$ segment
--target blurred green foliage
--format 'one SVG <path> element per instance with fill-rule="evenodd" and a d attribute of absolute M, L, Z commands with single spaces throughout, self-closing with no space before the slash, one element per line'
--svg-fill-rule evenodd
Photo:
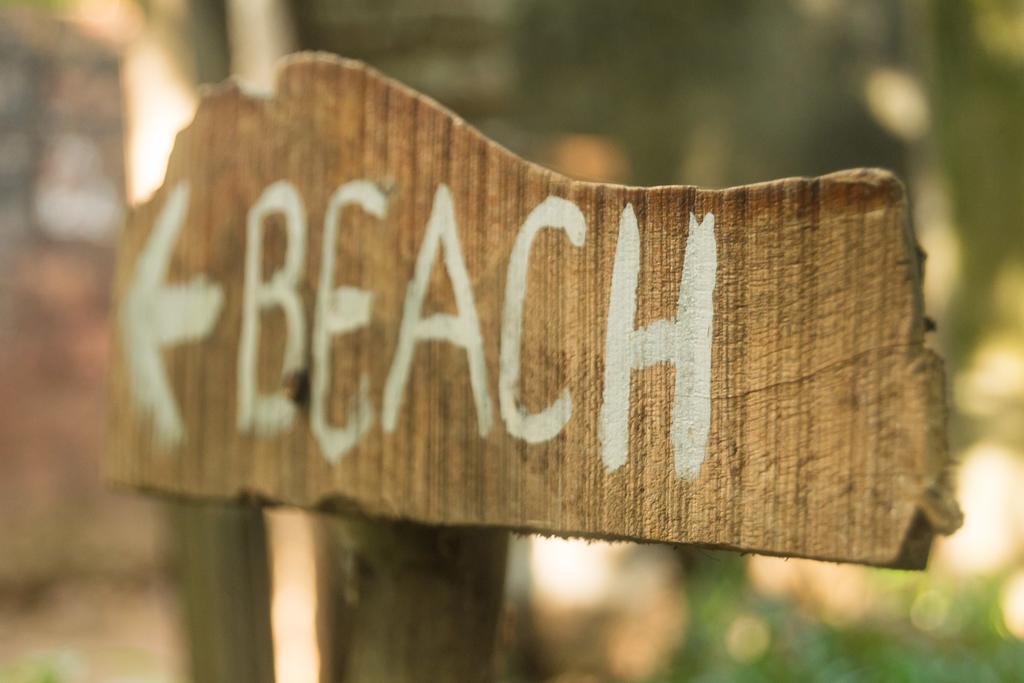
<path fill-rule="evenodd" d="M 66 651 L 41 653 L 0 666 L 0 683 L 66 683 L 79 677 L 83 665 L 79 656 L 72 652 Z"/>
<path fill-rule="evenodd" d="M 933 139 L 938 149 L 954 216 L 954 226 L 961 245 L 961 271 L 950 317 L 953 330 L 944 341 L 955 362 L 966 364 L 987 335 L 1007 327 L 1020 339 L 1024 339 L 1023 291 L 1002 307 L 996 291 L 1001 277 L 1024 268 L 1024 95 L 1024 7 L 1020 2 L 1001 0 L 927 2 L 921 27 L 928 45 L 930 92 L 935 124 Z"/>
<path fill-rule="evenodd" d="M 44 10 L 56 10 L 64 8 L 71 4 L 73 0 L 0 0 L 0 7 L 21 6 Z"/>
<path fill-rule="evenodd" d="M 851 683 L 886 681 L 914 683 L 982 683 L 1019 680 L 1024 673 L 1024 644 L 1004 631 L 997 581 L 979 579 L 955 583 L 950 579 L 893 571 L 873 571 L 870 578 L 888 602 L 852 624 L 832 625 L 786 600 L 762 596 L 749 585 L 743 559 L 717 554 L 686 582 L 690 629 L 682 649 L 677 653 L 672 675 L 657 681 L 696 681 L 702 683 L 756 683 L 769 681 Z M 730 627 L 741 617 L 752 618 L 767 627 L 768 643 L 748 661 L 739 661 L 728 647 Z M 915 627 L 908 616 L 915 600 L 929 591 L 950 598 L 947 614 L 931 631 Z"/>
<path fill-rule="evenodd" d="M 839 5 L 831 16 L 815 18 L 800 10 L 800 3 L 660 1 L 624 4 L 616 0 L 567 0 L 524 3 L 519 25 L 514 32 L 521 91 L 512 103 L 517 120 L 530 128 L 547 131 L 572 130 L 607 135 L 621 143 L 631 160 L 633 183 L 646 185 L 676 183 L 728 186 L 796 175 L 815 175 L 857 166 L 881 166 L 904 174 L 904 150 L 871 119 L 860 92 L 860 82 L 871 68 L 900 58 L 899 3 L 868 1 Z M 686 157 L 710 149 L 715 158 L 697 158 L 684 177 L 681 168 Z"/>

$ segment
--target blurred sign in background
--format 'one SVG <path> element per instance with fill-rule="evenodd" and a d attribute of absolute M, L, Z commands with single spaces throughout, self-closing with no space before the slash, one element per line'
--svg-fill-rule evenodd
<path fill-rule="evenodd" d="M 926 307 L 939 326 L 934 339 L 949 361 L 954 413 L 952 432 L 965 526 L 938 545 L 929 572 L 921 575 L 689 550 L 523 538 L 514 545 L 502 633 L 502 677 L 509 681 L 816 680 L 1006 680 L 1024 669 L 1024 434 L 1024 23 L 1024 6 L 1017 2 L 842 0 L 714 3 L 504 0 L 337 1 L 57 0 L 4 10 L 0 18 L 0 681 L 182 680 L 188 674 L 187 655 L 163 504 L 102 492 L 97 471 L 105 424 L 109 279 L 122 191 L 137 202 L 159 186 L 174 133 L 189 121 L 198 85 L 236 73 L 260 87 L 271 87 L 274 58 L 294 49 L 323 49 L 362 59 L 440 101 L 519 154 L 577 178 L 640 184 L 690 183 L 717 187 L 859 166 L 885 166 L 907 180 L 918 239 L 926 249 Z M 313 683 L 324 662 L 316 645 L 315 520 L 306 514 L 270 512 L 275 667 L 282 683 Z M 126 115 L 123 175 L 118 129 Z"/>

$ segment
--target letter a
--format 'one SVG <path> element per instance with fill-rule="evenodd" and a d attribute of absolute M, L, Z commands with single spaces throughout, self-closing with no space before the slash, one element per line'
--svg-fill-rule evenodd
<path fill-rule="evenodd" d="M 382 425 L 386 432 L 394 432 L 409 375 L 416 343 L 420 341 L 435 340 L 447 341 L 465 349 L 468 361 L 471 387 L 477 414 L 479 435 L 486 436 L 491 428 L 492 410 L 488 386 L 482 336 L 470 282 L 461 251 L 450 190 L 442 183 L 436 191 L 424 238 L 415 266 L 414 275 L 408 286 L 396 353 L 384 387 Z M 426 318 L 421 317 L 432 268 L 439 249 L 443 249 L 443 262 L 454 291 L 457 315 L 435 314 Z"/>

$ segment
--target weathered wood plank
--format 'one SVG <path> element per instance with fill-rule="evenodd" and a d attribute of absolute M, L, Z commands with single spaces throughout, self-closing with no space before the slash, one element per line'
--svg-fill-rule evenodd
<path fill-rule="evenodd" d="M 441 525 L 488 525 L 561 534 L 703 544 L 760 552 L 908 567 L 923 566 L 933 533 L 956 525 L 956 512 L 946 493 L 945 411 L 941 361 L 925 347 L 919 265 L 900 182 L 881 170 L 858 170 L 715 191 L 686 187 L 637 188 L 572 181 L 513 156 L 434 103 L 358 63 L 321 56 L 300 56 L 284 63 L 274 96 L 250 96 L 231 84 L 207 93 L 193 123 L 179 135 L 164 188 L 131 215 L 124 235 L 115 293 L 120 310 L 108 475 L 121 485 L 217 499 L 245 496 Z M 190 285 L 168 294 L 164 282 Z"/>

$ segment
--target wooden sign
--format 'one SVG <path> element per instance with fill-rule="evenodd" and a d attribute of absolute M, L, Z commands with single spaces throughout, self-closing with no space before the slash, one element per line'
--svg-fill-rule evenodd
<path fill-rule="evenodd" d="M 924 346 L 919 264 L 900 183 L 882 170 L 859 170 L 716 191 L 685 187 L 637 188 L 572 181 L 513 156 L 431 101 L 355 62 L 302 55 L 283 64 L 275 95 L 251 95 L 231 83 L 205 95 L 194 122 L 179 135 L 163 189 L 131 215 L 123 239 L 115 293 L 119 312 L 108 476 L 123 485 L 190 496 L 257 499 L 443 525 L 486 525 L 564 535 L 673 542 L 902 567 L 922 567 L 934 532 L 949 526 L 943 381 L 941 361 Z"/>

